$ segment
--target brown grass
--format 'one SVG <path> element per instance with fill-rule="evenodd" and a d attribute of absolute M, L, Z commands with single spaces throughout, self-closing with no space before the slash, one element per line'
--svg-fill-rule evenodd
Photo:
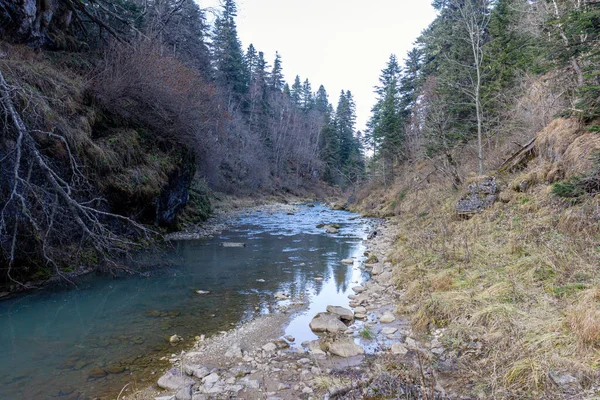
<path fill-rule="evenodd" d="M 454 206 L 461 194 L 452 191 L 451 186 L 443 176 L 434 174 L 425 179 L 428 169 L 426 164 L 407 167 L 392 188 L 370 187 L 367 195 L 359 196 L 359 211 L 366 208 L 371 215 L 395 215 L 391 221 L 399 228 L 393 252 L 388 257 L 393 261 L 395 282 L 405 293 L 396 310 L 407 315 L 414 331 L 426 334 L 436 328 L 447 328 L 445 339 L 459 355 L 462 372 L 486 398 L 560 398 L 560 392 L 548 378 L 551 372 L 567 373 L 578 378 L 583 390 L 599 378 L 600 334 L 600 277 L 597 272 L 600 243 L 600 198 L 589 198 L 574 207 L 553 196 L 546 180 L 547 173 L 570 157 L 585 157 L 573 147 L 586 140 L 587 134 L 572 120 L 557 120 L 543 133 L 544 141 L 539 145 L 551 152 L 551 156 L 541 155 L 520 173 L 496 177 L 504 188 L 503 200 L 482 214 L 463 221 L 455 216 Z M 472 343 L 482 343 L 481 350 L 469 350 Z M 562 129 L 570 139 L 559 137 Z M 579 162 L 575 168 L 583 167 L 584 162 Z M 474 174 L 469 181 L 476 181 Z"/>

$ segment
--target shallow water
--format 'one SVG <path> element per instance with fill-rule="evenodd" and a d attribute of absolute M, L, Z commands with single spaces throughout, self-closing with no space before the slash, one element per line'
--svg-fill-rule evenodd
<path fill-rule="evenodd" d="M 340 264 L 340 259 L 354 257 L 359 261 L 364 251 L 362 241 L 367 234 L 369 222 L 350 213 L 318 207 L 302 207 L 294 216 L 283 213 L 253 213 L 237 218 L 229 230 L 214 238 L 175 243 L 172 249 L 160 256 L 153 255 L 156 268 L 146 277 L 136 276 L 116 279 L 94 276 L 83 279 L 76 288 L 45 290 L 0 302 L 0 399 L 79 399 L 116 396 L 122 386 L 128 384 L 143 388 L 156 378 L 151 374 L 160 372 L 167 364 L 159 358 L 179 352 L 191 343 L 195 336 L 229 329 L 244 320 L 273 309 L 275 292 L 284 291 L 299 297 L 306 295 L 309 301 L 309 311 L 294 318 L 285 332 L 296 337 L 296 343 L 315 338 L 307 325 L 316 312 L 324 311 L 328 304 L 347 306 L 350 288 L 365 279 L 358 267 Z M 342 229 L 335 236 L 315 227 L 321 223 L 339 223 Z M 170 345 L 168 339 L 173 333 L 184 337 L 185 341 L 177 346 Z M 226 248 L 219 245 L 226 241 L 247 243 L 245 248 Z M 197 295 L 196 290 L 209 290 L 209 295 Z M 149 256 L 139 256 L 147 262 Z"/>

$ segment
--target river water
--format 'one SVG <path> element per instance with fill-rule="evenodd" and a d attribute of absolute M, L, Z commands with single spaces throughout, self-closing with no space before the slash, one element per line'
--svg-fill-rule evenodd
<path fill-rule="evenodd" d="M 0 399 L 69 399 L 114 398 L 125 384 L 140 388 L 150 385 L 168 365 L 163 359 L 188 347 L 195 336 L 227 330 L 250 318 L 273 310 L 275 292 L 284 291 L 294 296 L 306 296 L 309 310 L 293 318 L 285 332 L 296 337 L 296 343 L 315 338 L 307 325 L 316 312 L 324 311 L 327 304 L 347 306 L 350 288 L 366 279 L 358 267 L 364 251 L 363 240 L 369 231 L 369 221 L 345 211 L 333 211 L 319 205 L 315 207 L 301 206 L 296 214 L 253 212 L 236 218 L 228 230 L 213 238 L 173 243 L 173 248 L 152 257 L 155 268 L 146 276 L 132 276 L 117 278 L 90 276 L 80 280 L 77 287 L 47 289 L 0 302 Z M 315 226 L 325 223 L 341 224 L 340 233 L 333 235 Z M 174 333 L 186 340 L 174 347 L 167 340 Z M 231 248 L 220 246 L 224 242 L 244 242 L 247 247 Z M 341 265 L 340 259 L 356 257 L 355 265 Z M 196 290 L 210 291 L 209 295 L 197 295 Z M 139 255 L 146 263 L 150 255 Z"/>

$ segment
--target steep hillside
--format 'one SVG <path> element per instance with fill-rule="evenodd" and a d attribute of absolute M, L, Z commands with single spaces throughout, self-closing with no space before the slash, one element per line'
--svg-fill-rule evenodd
<path fill-rule="evenodd" d="M 466 186 L 455 190 L 450 180 L 428 160 L 405 166 L 395 184 L 387 189 L 374 185 L 359 196 L 355 208 L 368 215 L 387 216 L 396 233 L 395 243 L 387 261 L 393 264 L 395 281 L 404 294 L 396 310 L 409 319 L 414 335 L 427 343 L 435 337 L 446 349 L 442 355 L 423 350 L 425 359 L 438 371 L 441 379 L 452 377 L 452 389 L 489 398 L 583 398 L 597 389 L 600 354 L 600 282 L 598 275 L 600 232 L 598 161 L 593 157 L 600 149 L 600 143 L 592 125 L 583 125 L 577 119 L 556 119 L 538 133 L 526 151 L 518 152 L 518 160 L 493 175 L 500 191 L 494 204 L 481 212 L 467 215 L 457 213 L 457 203 L 465 194 Z M 476 187 L 484 179 L 474 176 L 466 182 Z"/>

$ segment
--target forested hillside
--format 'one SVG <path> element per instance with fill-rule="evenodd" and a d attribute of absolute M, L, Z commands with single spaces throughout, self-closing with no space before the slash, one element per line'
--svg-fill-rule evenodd
<path fill-rule="evenodd" d="M 416 378 L 471 398 L 532 399 L 597 398 L 600 346 L 600 281 L 598 277 L 600 165 L 599 108 L 600 90 L 599 67 L 600 2 L 567 0 L 450 0 L 433 2 L 438 12 L 436 20 L 424 31 L 402 63 L 393 55 L 382 71 L 375 105 L 366 138 L 375 155 L 368 166 L 369 183 L 357 197 L 356 208 L 369 215 L 390 217 L 389 225 L 395 234 L 387 259 L 401 295 L 396 311 L 410 321 L 412 341 L 405 344 L 419 355 Z"/>
<path fill-rule="evenodd" d="M 56 0 L 40 2 L 0 1 L 0 83 L 2 127 L 0 186 L 0 234 L 2 282 L 16 288 L 29 279 L 43 279 L 89 265 L 123 270 L 118 257 L 153 237 L 157 227 L 176 228 L 181 221 L 205 219 L 211 210 L 207 195 L 208 190 L 229 194 L 288 193 L 322 196 L 327 185 L 346 187 L 355 184 L 363 172 L 361 149 L 355 134 L 355 108 L 352 93 L 343 90 L 336 109 L 331 105 L 326 89 L 298 76 L 289 86 L 283 75 L 284 60 L 278 53 L 274 60 L 266 60 L 264 54 L 251 44 L 244 51 L 236 30 L 236 4 L 233 0 L 224 1 L 213 24 L 209 27 L 201 3 L 190 0 L 127 1 L 119 2 L 107 0 L 79 2 Z"/>

